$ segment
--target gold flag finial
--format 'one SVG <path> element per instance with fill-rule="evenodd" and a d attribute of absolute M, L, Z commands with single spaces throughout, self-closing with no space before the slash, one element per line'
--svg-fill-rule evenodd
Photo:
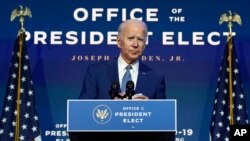
<path fill-rule="evenodd" d="M 19 17 L 20 25 L 20 29 L 18 33 L 18 35 L 24 32 L 25 32 L 24 23 L 24 17 L 27 16 L 31 18 L 32 18 L 32 15 L 30 9 L 27 7 L 24 8 L 21 4 L 20 6 L 12 11 L 10 20 L 12 21 L 17 17 Z"/>
<path fill-rule="evenodd" d="M 241 18 L 239 14 L 236 13 L 232 14 L 232 13 L 229 9 L 228 13 L 225 13 L 221 15 L 219 22 L 220 26 L 223 22 L 228 22 L 229 34 L 230 35 L 232 35 L 232 26 L 233 26 L 232 22 L 234 22 L 238 23 L 241 27 L 242 23 Z"/>

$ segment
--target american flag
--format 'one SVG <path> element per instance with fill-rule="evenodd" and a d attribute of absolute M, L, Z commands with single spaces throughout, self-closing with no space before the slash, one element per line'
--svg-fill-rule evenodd
<path fill-rule="evenodd" d="M 41 141 L 40 130 L 38 119 L 38 116 L 36 110 L 35 99 L 33 87 L 33 83 L 31 79 L 30 71 L 29 60 L 26 43 L 24 39 L 24 33 L 19 35 L 15 42 L 12 55 L 12 59 L 10 68 L 9 75 L 6 92 L 6 96 L 4 102 L 2 113 L 0 121 L 0 141 Z M 20 97 L 17 95 L 19 90 Z M 22 47 L 22 51 L 18 50 Z M 21 62 L 19 57 L 21 54 Z"/>
<path fill-rule="evenodd" d="M 234 45 L 233 40 L 234 39 L 230 38 L 225 49 L 223 58 L 218 79 L 218 83 L 216 91 L 216 95 L 214 103 L 214 108 L 212 116 L 211 124 L 210 129 L 210 137 L 211 141 L 229 141 L 230 133 L 230 119 L 233 119 L 233 124 L 236 125 L 241 125 L 248 124 L 248 118 L 245 98 L 243 90 L 243 85 L 241 84 L 240 77 L 238 61 Z M 228 54 L 229 52 L 228 45 L 232 47 L 232 100 L 232 109 L 233 116 L 230 116 L 230 112 L 229 79 L 229 69 Z"/>

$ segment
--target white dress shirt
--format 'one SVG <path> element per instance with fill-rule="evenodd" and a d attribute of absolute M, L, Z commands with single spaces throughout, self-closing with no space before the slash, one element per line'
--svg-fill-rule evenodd
<path fill-rule="evenodd" d="M 119 82 L 120 86 L 121 86 L 123 75 L 125 74 L 126 70 L 126 68 L 129 64 L 127 64 L 123 58 L 121 56 L 120 54 L 117 61 L 118 61 L 118 66 Z M 130 69 L 131 76 L 132 80 L 134 83 L 134 89 L 136 89 L 137 80 L 138 76 L 139 68 L 139 61 L 134 62 L 136 63 L 130 64 L 131 65 L 132 69 Z"/>

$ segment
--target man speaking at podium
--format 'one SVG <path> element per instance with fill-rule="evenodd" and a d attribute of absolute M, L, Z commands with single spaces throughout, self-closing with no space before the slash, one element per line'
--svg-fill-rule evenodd
<path fill-rule="evenodd" d="M 145 23 L 141 21 L 133 19 L 130 19 L 120 24 L 118 30 L 117 45 L 120 49 L 120 53 L 118 58 L 105 62 L 90 65 L 87 70 L 84 80 L 82 90 L 79 98 L 82 99 L 166 99 L 165 90 L 165 82 L 164 77 L 151 68 L 142 63 L 139 59 L 142 54 L 144 50 L 147 39 L 147 27 Z M 108 141 L 128 141 L 132 140 L 141 141 L 167 141 L 169 140 L 165 133 L 153 132 L 93 132 L 87 132 L 83 133 L 71 133 L 69 138 L 73 141 L 92 140 L 97 140 L 101 138 Z M 175 139 L 171 136 L 171 141 Z"/>
<path fill-rule="evenodd" d="M 143 52 L 144 51 L 147 39 L 147 27 L 145 23 L 139 20 L 133 19 L 129 20 L 125 21 L 120 24 L 118 30 L 117 45 L 120 49 L 120 53 L 118 58 L 105 62 L 90 65 L 87 70 L 84 80 L 82 90 L 79 98 L 82 99 L 146 99 L 166 99 L 165 90 L 165 82 L 164 77 L 151 68 L 142 63 L 139 59 Z M 132 85 L 133 92 L 129 95 L 127 90 L 130 85 Z M 131 83 L 133 84 L 128 84 L 128 80 Z M 117 91 L 113 93 L 112 91 Z"/>

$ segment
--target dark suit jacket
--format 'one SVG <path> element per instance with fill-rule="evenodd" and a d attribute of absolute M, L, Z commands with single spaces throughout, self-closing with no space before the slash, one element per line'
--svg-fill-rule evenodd
<path fill-rule="evenodd" d="M 109 92 L 110 86 L 111 88 L 112 83 L 116 83 L 119 84 L 118 68 L 117 59 L 116 59 L 106 62 L 102 62 L 90 65 L 87 69 L 86 76 L 85 74 L 82 90 L 79 98 L 82 99 L 110 99 Z M 141 62 L 139 62 L 139 70 L 135 93 L 141 93 L 146 96 L 150 99 L 164 99 L 166 98 L 165 91 L 165 83 L 164 76 L 157 73 L 151 68 L 147 66 Z"/>

